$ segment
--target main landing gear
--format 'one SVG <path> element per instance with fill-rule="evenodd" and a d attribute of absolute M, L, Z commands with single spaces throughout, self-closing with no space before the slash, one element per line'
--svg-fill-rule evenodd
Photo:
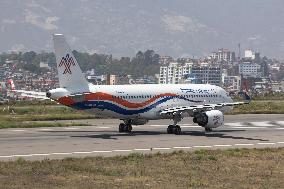
<path fill-rule="evenodd" d="M 120 132 L 125 132 L 129 133 L 133 130 L 132 129 L 131 121 L 127 121 L 129 120 L 125 121 L 123 122 L 125 123 L 120 123 L 119 128 L 119 132 L 122 133 Z"/>
<path fill-rule="evenodd" d="M 181 134 L 181 127 L 178 125 L 176 124 L 181 121 L 182 118 L 180 114 L 175 114 L 177 115 L 174 115 L 173 119 L 174 123 L 173 125 L 169 125 L 167 129 L 167 133 L 170 134 L 174 134 L 178 135 Z"/>
<path fill-rule="evenodd" d="M 169 125 L 167 129 L 167 133 L 170 134 L 174 134 L 178 135 L 181 134 L 181 127 L 178 125 Z"/>

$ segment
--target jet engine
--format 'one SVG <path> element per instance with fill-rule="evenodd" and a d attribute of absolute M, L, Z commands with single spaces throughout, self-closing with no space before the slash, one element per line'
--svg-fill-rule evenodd
<path fill-rule="evenodd" d="M 209 110 L 211 111 L 200 112 L 202 113 L 197 113 L 194 115 L 193 122 L 198 124 L 200 126 L 207 128 L 216 128 L 222 125 L 223 125 L 224 121 L 224 116 L 222 112 L 218 110 Z"/>

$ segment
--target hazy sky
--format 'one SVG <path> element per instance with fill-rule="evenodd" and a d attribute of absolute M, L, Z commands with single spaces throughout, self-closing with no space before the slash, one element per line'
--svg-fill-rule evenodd
<path fill-rule="evenodd" d="M 284 59 L 284 0 L 142 0 L 50 0 L 46 1 L 40 0 L 0 0 L 0 10 L 0 52 L 13 50 L 22 51 L 37 50 L 52 51 L 51 33 L 61 33 L 65 34 L 73 49 L 84 51 L 113 54 L 115 56 L 133 56 L 139 50 L 152 49 L 163 55 L 180 56 L 205 56 L 221 47 L 237 51 L 237 44 L 241 43 L 242 50 L 250 48 L 266 56 Z"/>

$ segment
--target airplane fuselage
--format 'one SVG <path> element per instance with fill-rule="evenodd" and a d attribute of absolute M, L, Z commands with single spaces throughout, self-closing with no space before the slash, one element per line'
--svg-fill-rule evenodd
<path fill-rule="evenodd" d="M 89 84 L 88 90 L 82 91 L 68 91 L 64 89 L 56 89 L 49 91 L 54 94 L 50 96 L 60 103 L 74 108 L 88 111 L 102 117 L 109 117 L 123 119 L 139 119 L 141 118 L 149 120 L 161 119 L 170 117 L 160 115 L 161 111 L 168 108 L 180 106 L 203 105 L 203 104 L 232 102 L 232 100 L 223 89 L 217 86 L 206 84 L 169 84 L 159 85 L 155 84 L 141 85 L 97 85 Z"/>

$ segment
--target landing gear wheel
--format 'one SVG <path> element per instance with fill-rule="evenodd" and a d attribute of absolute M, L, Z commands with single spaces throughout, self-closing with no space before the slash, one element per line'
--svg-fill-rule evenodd
<path fill-rule="evenodd" d="M 205 127 L 205 131 L 207 132 L 211 132 L 212 130 L 212 128 L 209 128 Z"/>
<path fill-rule="evenodd" d="M 173 130 L 173 133 L 177 135 L 181 134 L 181 130 L 180 126 L 176 125 Z"/>
<path fill-rule="evenodd" d="M 125 125 L 124 130 L 126 132 L 131 132 L 132 130 L 132 126 L 130 124 L 126 124 L 128 125 Z"/>
<path fill-rule="evenodd" d="M 174 126 L 173 125 L 169 125 L 167 129 L 167 133 L 169 134 L 173 134 L 173 130 Z"/>
<path fill-rule="evenodd" d="M 124 123 L 120 123 L 119 126 L 119 131 L 120 133 L 125 131 L 124 130 L 124 129 L 126 125 Z"/>

